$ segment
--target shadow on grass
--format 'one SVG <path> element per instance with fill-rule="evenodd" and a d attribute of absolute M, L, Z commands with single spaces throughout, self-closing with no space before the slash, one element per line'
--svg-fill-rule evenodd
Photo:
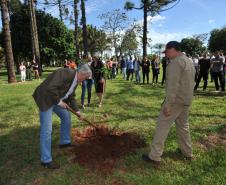
<path fill-rule="evenodd" d="M 222 96 L 222 97 L 226 95 L 226 93 L 224 92 L 222 92 L 218 91 L 220 92 L 210 91 L 196 91 L 194 94 L 194 96 L 206 96 L 213 97 Z"/>
<path fill-rule="evenodd" d="M 7 76 L 7 71 L 0 71 L 0 76 Z"/>
<path fill-rule="evenodd" d="M 1 176 L 0 181 L 1 179 L 0 184 L 12 184 L 10 183 L 14 176 L 20 178 L 19 174 L 26 169 L 32 169 L 37 167 L 37 163 L 39 162 L 39 128 L 35 127 L 28 127 L 26 128 L 16 128 L 14 129 L 10 132 L 5 132 L 5 134 L 1 135 L 0 138 L 0 172 Z"/>
<path fill-rule="evenodd" d="M 202 114 L 194 113 L 190 113 L 190 116 L 193 117 L 202 117 L 209 118 L 207 117 L 211 118 L 214 117 L 221 118 L 225 119 L 225 123 L 226 121 L 226 115 L 218 114 Z"/>
<path fill-rule="evenodd" d="M 21 127 L 15 128 L 10 131 L 0 135 L 0 177 L 0 184 L 27 184 L 27 181 L 34 181 L 34 179 L 39 177 L 40 173 L 49 173 L 49 171 L 44 171 L 43 167 L 40 165 L 39 146 L 39 127 L 35 126 L 30 127 Z M 53 127 L 52 142 L 52 154 L 54 159 L 57 159 L 58 162 L 62 160 L 58 159 L 65 155 L 58 149 L 59 139 L 59 126 L 54 123 Z"/>
<path fill-rule="evenodd" d="M 176 161 L 185 161 L 185 156 L 184 158 L 183 154 L 182 154 L 177 150 L 179 149 L 174 149 L 176 150 L 165 151 L 162 156 L 164 158 L 170 158 Z"/>

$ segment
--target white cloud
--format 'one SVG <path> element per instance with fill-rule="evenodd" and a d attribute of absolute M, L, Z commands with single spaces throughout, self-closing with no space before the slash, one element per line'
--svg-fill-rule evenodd
<path fill-rule="evenodd" d="M 153 45 L 157 43 L 161 43 L 165 44 L 170 41 L 174 40 L 177 41 L 181 41 L 182 38 L 185 38 L 190 36 L 190 34 L 189 33 L 175 32 L 163 33 L 165 32 L 158 32 L 154 30 L 150 30 L 152 31 L 148 34 L 148 38 L 151 38 L 152 42 L 151 41 L 152 45 Z"/>
<path fill-rule="evenodd" d="M 165 16 L 157 15 L 153 17 L 152 16 L 148 16 L 147 20 L 148 18 L 148 22 L 154 23 L 157 22 L 167 19 L 166 18 Z"/>
<path fill-rule="evenodd" d="M 210 25 L 215 23 L 215 20 L 213 19 L 209 19 L 208 22 Z"/>
<path fill-rule="evenodd" d="M 147 22 L 150 23 L 154 23 L 162 21 L 166 19 L 166 17 L 165 16 L 157 15 L 153 17 L 152 16 L 148 16 L 147 18 Z M 143 19 L 136 21 L 138 23 L 136 24 L 143 25 Z"/>
<path fill-rule="evenodd" d="M 149 31 L 148 38 L 151 38 L 151 44 L 153 45 L 157 43 L 161 43 L 165 44 L 170 41 L 174 40 L 179 41 L 183 38 L 190 36 L 190 34 L 189 33 L 175 32 L 165 32 L 167 31 L 162 32 L 158 32 L 152 27 Z M 166 18 L 165 16 L 157 15 L 153 17 L 152 16 L 148 16 L 148 23 L 152 23 L 156 25 L 158 27 L 162 27 L 163 25 L 162 20 L 163 22 Z M 136 22 L 140 24 L 141 25 L 143 25 L 143 20 L 140 20 Z"/>

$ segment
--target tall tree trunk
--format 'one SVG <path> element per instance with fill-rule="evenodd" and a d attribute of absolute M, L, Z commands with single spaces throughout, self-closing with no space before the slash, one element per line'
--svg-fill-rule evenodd
<path fill-rule="evenodd" d="M 39 74 L 41 75 L 42 70 L 42 66 L 40 61 L 40 57 L 39 44 L 37 28 L 36 19 L 35 13 L 34 0 L 29 0 L 29 4 L 30 18 L 30 26 L 32 42 L 32 50 L 33 58 L 37 63 L 39 67 Z"/>
<path fill-rule="evenodd" d="M 61 22 L 63 22 L 63 13 L 62 9 L 61 0 L 57 0 L 59 10 L 59 14 Z"/>
<path fill-rule="evenodd" d="M 144 3 L 144 10 L 143 25 L 143 58 L 147 56 L 147 0 L 145 0 Z"/>
<path fill-rule="evenodd" d="M 1 9 L 2 23 L 3 29 L 3 33 L 5 49 L 5 54 L 7 66 L 8 82 L 8 83 L 12 83 L 16 82 L 16 77 L 14 69 L 14 61 L 12 48 L 11 39 L 9 23 L 9 14 L 7 4 L 7 0 L 2 0 L 0 1 Z"/>
<path fill-rule="evenodd" d="M 74 0 L 74 13 L 75 25 L 75 29 L 74 36 L 75 42 L 76 56 L 77 60 L 79 57 L 79 50 L 78 35 L 78 6 L 77 8 L 78 4 L 78 0 Z"/>
<path fill-rule="evenodd" d="M 86 20 L 85 4 L 84 0 L 81 0 L 81 4 L 82 18 L 83 34 L 83 38 L 84 54 L 86 56 L 88 56 L 88 46 L 87 35 Z"/>
<path fill-rule="evenodd" d="M 117 39 L 115 34 L 115 30 L 114 29 L 112 34 L 113 38 L 113 46 L 115 50 L 115 56 L 117 57 L 118 52 L 117 49 L 117 40 L 116 42 Z"/>

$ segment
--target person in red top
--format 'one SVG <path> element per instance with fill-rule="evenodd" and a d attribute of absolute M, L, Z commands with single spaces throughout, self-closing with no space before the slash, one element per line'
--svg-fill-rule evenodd
<path fill-rule="evenodd" d="M 73 69 L 77 69 L 77 66 L 75 62 L 71 60 L 70 62 L 69 60 L 69 68 Z"/>

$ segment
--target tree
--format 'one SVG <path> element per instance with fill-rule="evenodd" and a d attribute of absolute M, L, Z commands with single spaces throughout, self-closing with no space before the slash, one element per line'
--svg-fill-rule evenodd
<path fill-rule="evenodd" d="M 168 10 L 172 8 L 181 1 L 179 0 L 141 0 L 141 4 L 139 7 L 135 7 L 134 3 L 133 3 L 129 1 L 126 2 L 124 8 L 127 10 L 137 9 L 138 10 L 143 10 L 143 57 L 147 56 L 147 18 L 149 13 L 152 17 L 153 16 L 160 13 L 161 12 Z M 174 4 L 170 7 L 167 6 L 170 4 L 172 3 Z M 165 9 L 163 8 L 166 7 Z"/>
<path fill-rule="evenodd" d="M 226 27 L 225 27 L 221 29 L 215 29 L 211 31 L 210 36 L 208 43 L 208 47 L 211 52 L 216 52 L 214 51 L 223 50 L 225 54 L 226 52 Z"/>
<path fill-rule="evenodd" d="M 66 27 L 61 21 L 56 18 L 52 17 L 51 15 L 39 10 L 40 11 L 36 11 L 36 15 L 38 27 L 38 31 L 40 47 L 40 52 L 43 64 L 49 65 L 50 61 L 56 60 L 58 61 L 62 60 L 62 61 L 66 58 L 74 58 L 75 54 L 75 50 L 74 46 L 73 37 L 74 31 L 69 31 Z M 32 59 L 32 51 L 30 45 L 31 41 L 29 25 L 27 22 L 29 22 L 29 13 L 27 10 L 27 5 L 23 5 L 21 11 L 13 14 L 10 18 L 11 19 L 10 26 L 11 26 L 12 42 L 15 58 L 19 58 L 18 59 L 17 63 L 19 60 L 23 60 Z"/>
<path fill-rule="evenodd" d="M 88 47 L 87 34 L 86 21 L 86 17 L 85 4 L 85 0 L 81 0 L 81 8 L 82 16 L 81 21 L 83 33 L 83 45 L 84 55 L 87 56 L 88 56 Z"/>
<path fill-rule="evenodd" d="M 51 6 L 57 6 L 59 11 L 59 15 L 61 22 L 63 22 L 65 18 L 69 15 L 69 11 L 68 6 L 72 4 L 72 0 L 45 0 L 44 3 L 44 5 Z"/>
<path fill-rule="evenodd" d="M 30 15 L 30 27 L 32 50 L 33 58 L 37 63 L 39 67 L 38 66 L 39 70 L 39 74 L 41 75 L 42 69 L 42 65 L 40 60 L 40 56 L 39 43 L 37 27 L 35 11 L 34 0 L 28 0 L 29 11 Z"/>
<path fill-rule="evenodd" d="M 20 0 L 11 0 L 8 2 L 9 14 L 10 16 L 16 12 L 22 11 L 21 10 L 22 2 L 21 4 Z"/>
<path fill-rule="evenodd" d="M 78 25 L 78 6 L 77 8 L 79 0 L 74 0 L 74 20 L 75 26 L 74 35 L 75 45 L 76 53 L 75 51 L 77 59 L 79 58 L 79 48 L 78 33 L 78 28 L 79 30 Z"/>
<path fill-rule="evenodd" d="M 118 9 L 114 9 L 116 10 L 99 15 L 99 18 L 103 20 L 104 20 L 104 24 L 102 27 L 109 35 L 112 41 L 112 44 L 115 51 L 115 56 L 119 55 L 118 54 L 118 41 L 120 37 L 120 32 L 124 29 L 128 19 L 125 13 L 125 12 L 122 11 Z"/>
<path fill-rule="evenodd" d="M 0 70 L 1 68 L 1 67 L 5 66 L 4 57 L 5 55 L 4 48 L 0 46 Z"/>
<path fill-rule="evenodd" d="M 191 37 L 196 38 L 198 39 L 204 43 L 206 43 L 209 33 L 203 33 L 201 34 L 196 34 Z"/>
<path fill-rule="evenodd" d="M 87 25 L 87 34 L 88 50 L 90 52 L 91 56 L 94 56 L 95 53 L 100 52 L 102 56 L 103 51 L 109 48 L 110 40 L 107 36 L 105 32 L 103 30 L 99 30 L 91 25 Z"/>
<path fill-rule="evenodd" d="M 165 45 L 161 43 L 158 43 L 153 46 L 157 51 L 158 55 L 160 56 L 163 48 Z"/>
<path fill-rule="evenodd" d="M 187 54 L 192 55 L 190 56 L 201 55 L 206 49 L 207 48 L 203 46 L 203 42 L 197 38 L 185 38 L 181 40 L 181 45 L 182 51 L 183 51 Z"/>
<path fill-rule="evenodd" d="M 7 1 L 5 0 L 1 0 L 0 3 L 1 9 L 2 23 L 3 31 L 4 45 L 5 51 L 5 55 L 7 66 L 8 79 L 8 83 L 12 83 L 16 82 L 16 77 L 14 69 L 14 61 L 12 48 L 11 39 L 9 23 L 9 15 Z"/>
<path fill-rule="evenodd" d="M 119 55 L 125 54 L 130 56 L 136 53 L 136 52 L 138 48 L 137 34 L 135 33 L 137 33 L 135 28 L 133 27 L 131 28 L 126 30 L 125 35 L 123 37 L 121 44 L 120 52 L 121 54 Z"/>

